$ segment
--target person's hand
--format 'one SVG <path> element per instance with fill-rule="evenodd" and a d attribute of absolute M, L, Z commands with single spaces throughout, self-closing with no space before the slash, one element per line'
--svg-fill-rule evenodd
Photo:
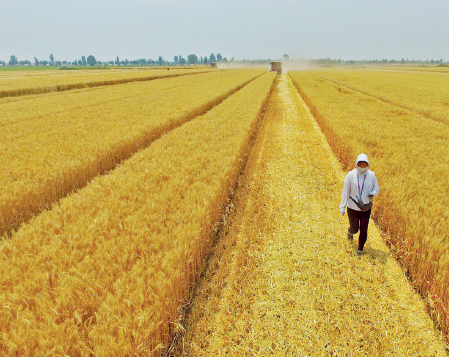
<path fill-rule="evenodd" d="M 369 195 L 368 193 L 367 197 L 368 195 L 369 200 L 372 200 L 374 196 L 373 195 Z"/>
<path fill-rule="evenodd" d="M 341 216 L 344 216 L 346 214 L 344 213 L 346 212 L 342 211 L 340 212 Z"/>

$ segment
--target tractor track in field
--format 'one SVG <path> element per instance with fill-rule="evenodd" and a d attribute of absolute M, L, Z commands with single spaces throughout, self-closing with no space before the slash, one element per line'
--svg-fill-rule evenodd
<path fill-rule="evenodd" d="M 422 116 L 426 118 L 449 126 L 449 123 L 447 118 L 436 116 L 431 113 L 427 111 L 416 108 L 403 104 L 397 102 L 389 99 L 380 95 L 377 95 L 356 87 L 319 75 L 315 73 L 310 73 L 316 77 L 328 81 L 337 85 L 345 88 L 362 94 L 373 98 L 378 100 L 382 102 L 393 106 Z"/>
<path fill-rule="evenodd" d="M 355 255 L 356 243 L 346 240 L 347 218 L 339 217 L 338 204 L 345 174 L 308 108 L 301 99 L 288 76 L 281 75 L 271 96 L 267 110 L 250 153 L 229 211 L 192 300 L 188 303 L 182 331 L 164 356 L 257 356 L 275 355 L 290 356 L 334 356 L 347 355 L 398 356 L 444 356 L 444 344 L 434 330 L 422 300 L 413 290 L 383 241 L 381 234 L 372 221 L 364 256 L 360 258 Z"/>

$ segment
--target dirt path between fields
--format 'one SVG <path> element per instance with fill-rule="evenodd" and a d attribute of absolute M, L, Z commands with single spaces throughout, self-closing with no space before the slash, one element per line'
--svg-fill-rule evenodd
<path fill-rule="evenodd" d="M 422 301 L 413 291 L 382 239 L 375 225 L 371 222 L 364 256 L 358 257 L 355 253 L 357 243 L 346 240 L 347 218 L 339 216 L 338 205 L 345 174 L 318 127 L 287 75 L 281 75 L 270 101 L 268 110 L 248 160 L 228 226 L 214 249 L 214 254 L 187 316 L 184 336 L 180 339 L 176 356 L 217 356 L 221 355 L 242 356 L 366 356 L 445 356 L 444 345 L 433 328 Z"/>

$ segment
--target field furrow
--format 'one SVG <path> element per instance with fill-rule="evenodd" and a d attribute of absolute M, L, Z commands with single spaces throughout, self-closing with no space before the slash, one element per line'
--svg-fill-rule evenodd
<path fill-rule="evenodd" d="M 10 72 L 0 75 L 0 98 L 56 92 L 71 90 L 75 89 L 96 87 L 121 84 L 133 82 L 139 82 L 172 77 L 210 72 L 212 69 L 202 69 L 140 70 L 107 70 L 99 71 L 90 70 L 80 71 L 59 71 L 59 73 L 53 71 L 29 72 L 22 73 L 14 72 Z"/>
<path fill-rule="evenodd" d="M 0 134 L 0 235 L 10 232 L 32 216 L 38 213 L 69 193 L 82 187 L 95 176 L 114 169 L 118 164 L 149 144 L 164 133 L 205 112 L 261 74 L 264 70 L 234 70 L 144 83 L 115 86 L 113 91 L 109 89 L 100 89 L 90 93 L 83 92 L 73 93 L 74 97 L 63 94 L 49 98 L 15 102 L 2 109 L 11 117 L 20 117 L 28 119 L 2 126 Z M 90 95 L 96 98 L 87 100 L 91 105 L 78 107 L 78 103 Z M 37 105 L 44 108 L 33 114 L 33 107 Z M 55 103 L 54 107 L 48 104 Z"/>
<path fill-rule="evenodd" d="M 273 82 L 274 74 L 267 72 L 205 114 L 166 134 L 146 149 L 138 152 L 109 175 L 97 177 L 83 189 L 59 201 L 58 205 L 34 218 L 0 247 L 0 327 L 0 350 L 2 354 L 27 356 L 68 355 L 72 356 L 159 355 L 178 329 L 183 306 L 200 274 L 213 242 L 215 225 L 222 215 L 245 161 Z M 255 72 L 238 71 L 240 76 L 248 75 Z"/>
<path fill-rule="evenodd" d="M 189 356 L 367 356 L 445 356 L 443 344 L 433 330 L 432 322 L 426 314 L 424 304 L 408 284 L 401 270 L 385 245 L 375 225 L 371 222 L 365 254 L 361 257 L 356 256 L 357 245 L 346 240 L 347 218 L 339 216 L 338 207 L 345 174 L 313 118 L 299 97 L 288 76 L 283 75 L 270 100 L 267 114 L 245 168 L 244 180 L 236 195 L 238 201 L 230 224 L 215 247 L 213 256 L 187 316 L 185 335 L 179 343 L 176 355 Z"/>
<path fill-rule="evenodd" d="M 449 173 L 449 129 L 446 125 L 380 101 L 348 88 L 343 91 L 339 85 L 318 78 L 305 72 L 292 72 L 291 76 L 302 97 L 308 104 L 335 152 L 345 165 L 353 168 L 354 157 L 361 152 L 365 152 L 372 160 L 372 166 L 381 184 L 382 194 L 378 197 L 373 213 L 375 218 L 385 232 L 389 235 L 388 239 L 397 258 L 405 269 L 413 284 L 426 300 L 427 304 L 438 327 L 446 334 L 449 330 L 449 257 L 447 253 L 449 245 L 447 230 L 449 197 L 443 193 L 447 190 L 447 182 L 445 178 Z"/>

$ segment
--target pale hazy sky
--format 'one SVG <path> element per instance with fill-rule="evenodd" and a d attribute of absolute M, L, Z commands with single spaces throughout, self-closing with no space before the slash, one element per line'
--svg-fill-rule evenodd
<path fill-rule="evenodd" d="M 16 55 L 19 60 L 33 60 L 34 56 L 41 60 L 48 60 L 49 54 L 54 54 L 56 60 L 72 61 L 93 54 L 97 60 L 113 60 L 118 55 L 121 60 L 145 58 L 156 59 L 160 56 L 171 61 L 176 54 L 186 57 L 191 53 L 201 56 L 220 53 L 229 59 L 233 57 L 237 59 L 280 58 L 286 53 L 292 58 L 317 58 L 326 57 L 346 59 L 438 59 L 449 60 L 449 0 L 377 0 L 373 1 L 357 0 L 274 0 L 224 1 L 202 0 L 185 1 L 175 0 L 129 0 L 125 1 L 79 0 L 0 0 L 0 60 L 9 61 L 10 55 Z"/>

